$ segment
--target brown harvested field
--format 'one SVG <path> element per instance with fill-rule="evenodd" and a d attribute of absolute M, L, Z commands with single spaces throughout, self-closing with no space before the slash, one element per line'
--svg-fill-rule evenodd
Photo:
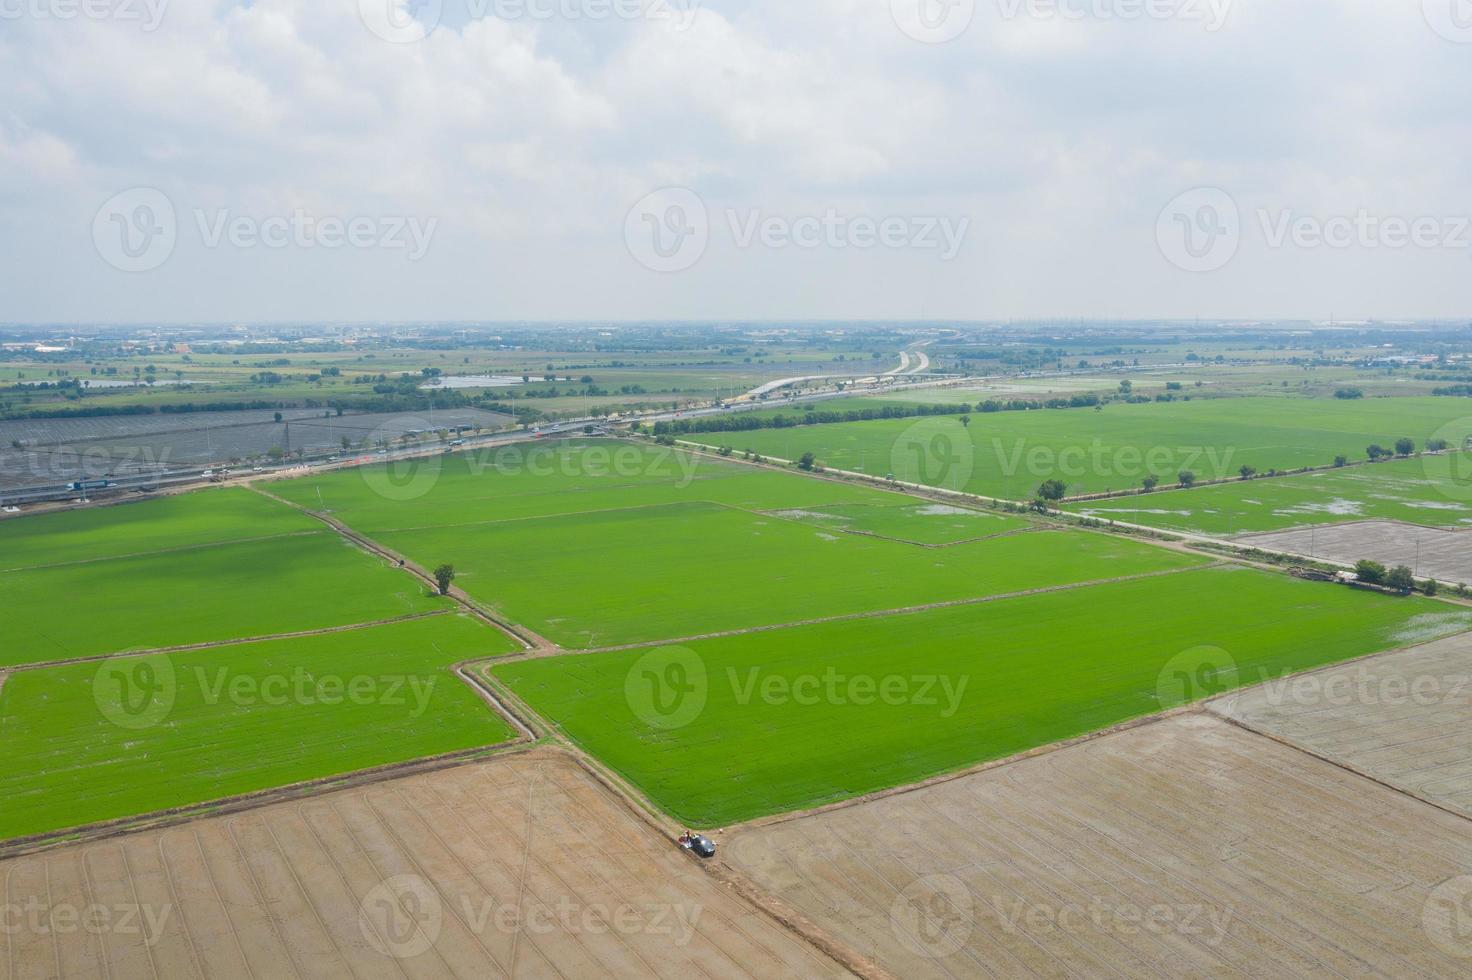
<path fill-rule="evenodd" d="M 1472 843 L 1472 823 L 1204 713 L 1196 711 L 899 795 L 735 831 L 728 840 L 726 860 L 840 939 L 902 978 L 993 976 L 1467 976 L 1472 937 L 1457 932 L 1447 904 L 1471 893 Z"/>
<path fill-rule="evenodd" d="M 1210 703 L 1211 710 L 1419 796 L 1472 815 L 1472 634 L 1463 634 L 1422 646 L 1325 669 L 1225 696 Z"/>
<path fill-rule="evenodd" d="M 1414 568 L 1418 577 L 1433 578 L 1449 583 L 1472 583 L 1472 530 L 1460 531 L 1431 528 L 1394 521 L 1361 521 L 1349 523 L 1241 536 L 1233 540 L 1257 547 L 1351 564 L 1365 558 L 1378 561 L 1390 567 L 1404 565 Z"/>
<path fill-rule="evenodd" d="M 86 845 L 74 845 L 0 863 L 5 920 L 0 931 L 0 979 L 37 977 L 495 977 L 692 976 L 751 977 L 842 975 L 835 963 L 730 893 L 570 759 L 558 752 L 535 752 Z"/>

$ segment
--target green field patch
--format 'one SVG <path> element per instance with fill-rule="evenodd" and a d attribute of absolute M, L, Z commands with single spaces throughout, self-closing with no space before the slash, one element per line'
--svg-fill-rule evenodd
<path fill-rule="evenodd" d="M 314 475 L 271 485 L 274 493 L 313 510 L 325 507 L 334 517 L 365 533 L 412 528 L 451 526 L 651 506 L 692 501 L 709 501 L 753 510 L 891 499 L 879 492 L 695 456 L 687 452 L 622 440 L 572 440 L 528 443 L 433 458 L 413 463 L 389 463 Z"/>
<path fill-rule="evenodd" d="M 1143 404 L 1114 403 L 1102 408 L 972 414 L 968 427 L 956 416 L 830 424 L 740 432 L 692 434 L 680 438 L 793 460 L 810 451 L 828 467 L 1008 499 L 1030 499 L 1043 480 L 1061 479 L 1072 496 L 1140 487 L 1147 475 L 1174 484 L 1180 472 L 1190 469 L 1200 480 L 1233 478 L 1244 465 L 1261 472 L 1330 465 L 1338 454 L 1361 461 L 1372 442 L 1388 447 L 1404 436 L 1421 446 L 1434 435 L 1458 446 L 1472 433 L 1472 414 L 1458 398 L 1405 398 L 1350 400 L 1294 398 L 1225 398 Z"/>
<path fill-rule="evenodd" d="M 381 533 L 376 539 L 430 568 L 448 562 L 457 569 L 456 584 L 481 603 L 563 645 L 584 648 L 640 642 L 976 597 L 1201 565 L 1206 560 L 1107 535 L 1063 530 L 1001 538 L 933 550 L 878 538 L 830 532 L 824 528 L 707 503 L 690 503 L 453 528 Z"/>
<path fill-rule="evenodd" d="M 939 503 L 924 502 L 904 504 L 842 504 L 823 506 L 813 509 L 790 509 L 765 512 L 770 516 L 809 523 L 839 531 L 868 534 L 917 544 L 944 545 L 1033 528 L 1033 524 L 1018 517 Z"/>
<path fill-rule="evenodd" d="M 377 621 L 446 607 L 446 600 L 428 596 L 424 587 L 408 574 L 324 531 L 311 534 L 199 548 L 178 552 L 0 573 L 1 667 L 102 655 L 116 652 L 246 638 Z"/>
<path fill-rule="evenodd" d="M 686 646 L 520 661 L 491 668 L 516 694 L 685 824 L 712 827 L 845 799 L 1022 752 L 1246 684 L 1470 628 L 1472 614 L 1429 600 L 1383 596 L 1234 567 L 1009 599 L 992 603 L 700 641 Z"/>
<path fill-rule="evenodd" d="M 220 488 L 91 509 L 73 510 L 0 521 L 0 571 L 155 552 L 322 529 L 322 524 L 294 509 L 243 488 Z"/>
<path fill-rule="evenodd" d="M 0 772 L 0 840 L 156 811 L 506 741 L 513 732 L 450 667 L 459 661 L 503 654 L 514 648 L 504 635 L 467 616 L 449 615 L 365 629 L 192 652 L 125 658 L 14 673 L 0 689 L 0 743 L 6 747 L 6 764 Z"/>
<path fill-rule="evenodd" d="M 1362 520 L 1393 520 L 1438 527 L 1461 528 L 1472 526 L 1472 454 L 1454 453 L 1275 478 L 1080 503 L 1067 508 L 1080 515 L 1187 532 L 1223 536 Z"/>

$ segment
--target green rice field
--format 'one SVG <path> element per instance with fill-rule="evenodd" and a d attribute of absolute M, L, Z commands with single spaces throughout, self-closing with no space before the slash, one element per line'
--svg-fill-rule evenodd
<path fill-rule="evenodd" d="M 243 488 L 219 488 L 147 500 L 0 521 L 0 571 L 168 551 L 256 538 L 321 530 L 323 525 L 298 511 Z"/>
<path fill-rule="evenodd" d="M 1066 508 L 1081 515 L 1186 532 L 1224 536 L 1361 520 L 1394 520 L 1423 525 L 1456 528 L 1472 527 L 1472 454 L 1454 453 L 1282 477 L 1078 503 Z"/>
<path fill-rule="evenodd" d="M 1331 464 L 1338 454 L 1360 461 L 1372 443 L 1388 446 L 1405 436 L 1421 445 L 1434 436 L 1461 446 L 1472 432 L 1472 415 L 1465 400 L 1426 397 L 1369 399 L 1225 398 L 1143 404 L 1113 403 L 1102 408 L 973 414 L 967 427 L 955 416 L 829 424 L 757 431 L 693 434 L 682 438 L 715 446 L 724 445 L 793 461 L 808 451 L 829 467 L 1008 499 L 1030 499 L 1041 482 L 1060 478 L 1074 495 L 1138 487 L 1148 474 L 1173 484 L 1179 472 L 1189 469 L 1202 480 L 1229 478 L 1245 465 L 1262 472 Z"/>
<path fill-rule="evenodd" d="M 896 541 L 833 532 L 801 522 L 702 502 L 484 524 L 377 534 L 379 541 L 425 565 L 448 561 L 457 568 L 457 584 L 486 605 L 564 646 L 586 648 L 648 641 L 969 598 L 1187 567 L 1206 561 L 1112 536 L 1060 530 L 987 540 L 934 550 Z M 709 557 L 704 572 L 693 554 Z"/>
<path fill-rule="evenodd" d="M 1021 752 L 1174 706 L 1159 693 L 1185 655 L 1192 673 L 1205 681 L 1187 700 L 1276 676 L 1468 629 L 1472 615 L 1431 601 L 1380 596 L 1238 568 L 1197 570 L 1146 581 L 1110 584 L 957 608 L 701 641 L 683 647 L 529 660 L 494 666 L 490 672 L 587 750 L 607 762 L 684 823 L 708 828 L 845 799 Z M 1204 661 L 1213 667 L 1207 677 L 1195 669 Z M 1202 646 L 1227 653 L 1194 654 Z"/>
<path fill-rule="evenodd" d="M 467 616 L 445 615 L 414 621 L 297 639 L 264 642 L 184 653 L 125 658 L 12 673 L 0 689 L 0 742 L 6 749 L 6 765 L 0 769 L 0 840 L 216 799 L 459 750 L 497 744 L 511 738 L 510 728 L 448 667 L 462 660 L 500 655 L 514 646 L 504 635 Z"/>
<path fill-rule="evenodd" d="M 376 621 L 445 608 L 446 600 L 426 595 L 424 586 L 402 571 L 325 530 L 309 534 L 200 547 L 182 551 L 0 572 L 0 609 L 4 609 L 5 641 L 0 647 L 0 667 L 65 660 L 120 652 L 271 635 Z"/>

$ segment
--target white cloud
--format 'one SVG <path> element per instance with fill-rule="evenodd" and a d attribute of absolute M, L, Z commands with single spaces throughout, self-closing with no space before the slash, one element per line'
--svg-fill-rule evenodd
<path fill-rule="evenodd" d="M 173 0 L 156 32 L 125 21 L 5 20 L 0 38 L 0 196 L 8 319 L 114 319 L 956 316 L 1126 315 L 1445 316 L 1468 309 L 1467 254 L 1291 254 L 1248 239 L 1231 267 L 1211 275 L 1187 275 L 1164 261 L 1153 241 L 1159 209 L 1183 190 L 1205 184 L 1226 188 L 1244 207 L 1452 214 L 1472 212 L 1464 174 L 1472 133 L 1458 95 L 1472 78 L 1472 48 L 1435 35 L 1415 4 L 1362 0 L 1236 0 L 1219 32 L 1194 21 L 1004 15 L 1013 0 L 979 0 L 970 29 L 947 45 L 918 44 L 897 30 L 886 0 L 706 0 L 685 31 L 672 21 L 467 20 L 446 0 L 445 23 L 418 44 L 386 44 L 359 22 L 355 2 Z M 881 252 L 752 254 L 715 242 L 699 266 L 678 276 L 649 274 L 632 260 L 622 240 L 625 211 L 651 188 L 690 185 L 711 205 L 782 214 L 955 215 L 972 219 L 967 247 L 956 261 Z M 180 211 L 220 208 L 261 217 L 302 208 L 326 215 L 419 215 L 441 223 L 426 260 L 350 252 L 305 256 L 204 249 L 184 232 L 173 260 L 152 274 L 125 277 L 98 260 L 89 239 L 93 211 L 119 190 L 138 185 L 164 189 Z M 1069 0 L 1073 10 L 1106 0 Z"/>

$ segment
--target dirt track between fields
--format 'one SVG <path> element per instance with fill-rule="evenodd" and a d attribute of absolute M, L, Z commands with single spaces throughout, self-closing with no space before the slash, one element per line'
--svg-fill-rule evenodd
<path fill-rule="evenodd" d="M 1422 918 L 1439 884 L 1472 871 L 1472 823 L 1201 712 L 1189 712 L 934 785 L 804 817 L 737 829 L 728 834 L 725 858 L 735 869 L 900 977 L 1169 975 L 1326 976 L 1461 976 L 1466 966 L 1455 932 L 1433 934 Z"/>
<path fill-rule="evenodd" d="M 500 976 L 581 978 L 595 975 L 689 977 L 842 976 L 840 964 L 722 885 L 691 857 L 657 834 L 567 755 L 545 750 L 182 825 L 0 862 L 4 907 L 18 910 L 17 928 L 0 929 L 0 977 L 157 977 Z M 58 928 L 72 909 L 101 909 L 109 918 L 102 929 Z"/>

